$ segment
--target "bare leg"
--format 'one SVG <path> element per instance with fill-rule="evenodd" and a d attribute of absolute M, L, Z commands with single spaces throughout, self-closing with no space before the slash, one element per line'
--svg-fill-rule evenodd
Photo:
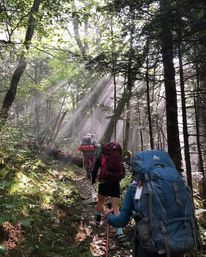
<path fill-rule="evenodd" d="M 98 201 L 96 207 L 96 211 L 98 212 L 102 212 L 103 210 L 103 205 L 106 197 L 102 195 L 98 194 Z"/>
<path fill-rule="evenodd" d="M 96 219 L 95 217 L 96 221 L 96 225 L 100 225 L 102 212 L 103 210 L 103 205 L 106 197 L 102 195 L 98 194 L 98 201 L 96 207 Z"/>

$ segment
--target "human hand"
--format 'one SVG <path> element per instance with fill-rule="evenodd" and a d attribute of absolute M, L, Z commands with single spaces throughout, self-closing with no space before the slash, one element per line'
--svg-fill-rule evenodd
<path fill-rule="evenodd" d="M 107 219 L 108 215 L 111 213 L 113 213 L 113 209 L 111 209 L 104 207 L 103 210 L 103 214 L 105 219 Z"/>

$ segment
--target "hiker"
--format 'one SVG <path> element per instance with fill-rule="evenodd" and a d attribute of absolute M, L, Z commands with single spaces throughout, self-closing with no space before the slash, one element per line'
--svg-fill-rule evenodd
<path fill-rule="evenodd" d="M 98 186 L 98 201 L 96 207 L 96 215 L 95 217 L 97 225 L 100 225 L 103 208 L 105 202 L 109 197 L 111 201 L 111 206 L 115 214 L 119 214 L 120 189 L 120 180 L 124 177 L 125 173 L 124 167 L 122 161 L 122 150 L 120 145 L 117 143 L 110 142 L 112 143 L 104 144 L 102 145 L 100 154 L 96 159 L 92 172 L 92 184 L 96 183 L 97 174 L 99 183 Z M 124 234 L 122 228 L 117 229 L 116 239 L 120 242 L 124 240 Z"/>
<path fill-rule="evenodd" d="M 123 227 L 127 225 L 132 216 L 135 220 L 134 244 L 133 257 L 182 257 L 196 246 L 197 233 L 195 226 L 194 210 L 190 193 L 179 171 L 177 171 L 174 164 L 167 153 L 161 150 L 149 150 L 134 154 L 131 159 L 131 166 L 135 178 L 127 190 L 120 213 L 118 215 L 110 209 L 104 207 L 104 215 L 107 222 L 114 227 Z"/>
<path fill-rule="evenodd" d="M 95 153 L 97 146 L 97 144 L 95 138 L 95 134 L 87 134 L 87 135 L 83 137 L 80 145 L 78 148 L 79 151 L 82 151 L 83 155 L 83 164 L 85 171 L 86 169 L 87 176 L 90 180 L 91 176 L 91 172 L 94 164 L 95 158 Z"/>
<path fill-rule="evenodd" d="M 132 152 L 129 150 L 125 150 L 123 154 L 123 162 L 125 169 L 130 170 L 130 160 L 132 156 Z"/>

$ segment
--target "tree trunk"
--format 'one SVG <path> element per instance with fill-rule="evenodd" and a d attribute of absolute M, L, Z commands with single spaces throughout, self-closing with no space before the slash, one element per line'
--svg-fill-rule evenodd
<path fill-rule="evenodd" d="M 116 113 L 117 103 L 117 91 L 116 74 L 116 57 L 114 52 L 115 46 L 114 38 L 113 23 L 113 16 L 111 16 L 110 27 L 111 27 L 111 31 L 112 47 L 112 72 L 114 88 L 114 106 L 113 111 L 114 115 Z M 114 142 L 116 142 L 117 132 L 117 121 L 116 119 L 114 123 L 113 134 Z"/>
<path fill-rule="evenodd" d="M 203 207 L 206 208 L 206 179 L 204 167 L 204 163 L 203 159 L 201 146 L 200 131 L 200 125 L 199 116 L 201 115 L 202 111 L 203 110 L 199 110 L 199 108 L 201 100 L 199 95 L 200 93 L 200 87 L 199 70 L 197 64 L 196 67 L 197 85 L 197 94 L 198 96 L 196 97 L 195 93 L 194 95 L 194 99 L 195 113 L 196 131 L 197 148 L 198 154 L 198 169 L 201 174 L 202 174 L 201 185 L 201 189 L 200 191 L 201 197 L 203 200 Z M 195 99 L 197 98 L 197 100 Z M 197 103 L 198 101 L 198 105 Z M 204 149 L 203 150 L 204 152 Z"/>
<path fill-rule="evenodd" d="M 142 125 L 143 125 L 141 114 L 139 101 L 138 103 L 137 101 L 137 110 L 138 120 L 137 122 L 139 126 L 139 130 L 140 144 L 140 150 L 143 151 L 144 149 L 144 141 L 143 137 L 144 139 L 143 135 L 144 129 L 142 129 Z"/>
<path fill-rule="evenodd" d="M 176 165 L 177 169 L 181 170 L 181 152 L 179 136 L 178 122 L 177 99 L 176 93 L 175 72 L 173 60 L 173 39 L 170 27 L 172 25 L 167 21 L 170 16 L 170 1 L 166 0 L 160 0 L 160 7 L 162 14 L 161 33 L 160 37 L 164 71 L 165 90 L 166 98 L 166 106 L 167 128 L 168 152 L 171 157 Z"/>
<path fill-rule="evenodd" d="M 66 136 L 69 137 L 72 135 L 74 128 L 76 128 L 80 120 L 81 122 L 85 116 L 90 108 L 98 101 L 98 98 L 102 91 L 103 91 L 107 84 L 111 83 L 111 78 L 103 78 L 101 82 L 97 82 L 100 84 L 93 89 L 91 91 L 88 95 L 87 99 L 84 100 L 79 103 L 79 107 L 73 112 L 68 122 L 69 122 L 66 133 Z"/>
<path fill-rule="evenodd" d="M 113 76 L 114 90 L 114 114 L 115 114 L 117 106 L 117 89 L 116 76 L 115 72 L 113 72 Z M 114 128 L 114 132 L 113 130 L 114 138 L 115 143 L 116 141 L 117 128 L 116 124 L 117 126 L 117 122 L 115 119 Z M 113 64 L 113 69 L 114 67 L 114 62 Z"/>
<path fill-rule="evenodd" d="M 36 134 L 36 137 L 39 142 L 40 136 L 40 125 L 39 112 L 40 114 L 39 110 L 38 97 L 38 93 L 35 97 L 35 115 L 36 125 L 34 130 L 34 134 Z"/>
<path fill-rule="evenodd" d="M 127 150 L 128 148 L 129 133 L 130 129 L 130 101 L 132 94 L 133 81 L 132 74 L 132 55 L 130 52 L 130 57 L 128 65 L 128 72 L 127 77 L 128 75 L 127 90 L 127 102 L 125 103 L 126 107 L 126 112 L 125 129 L 125 133 L 123 143 L 123 150 Z M 132 50 L 133 49 L 129 50 L 132 51 Z"/>
<path fill-rule="evenodd" d="M 124 134 L 123 139 L 123 150 L 127 150 L 128 148 L 129 133 L 130 129 L 130 105 L 128 102 L 126 105 L 125 120 L 125 129 L 123 131 Z"/>
<path fill-rule="evenodd" d="M 146 90 L 147 98 L 147 103 L 148 119 L 149 127 L 150 143 L 150 148 L 153 149 L 154 147 L 153 133 L 152 122 L 151 116 L 150 101 L 150 96 L 149 79 L 149 56 L 148 58 L 149 52 L 149 43 L 147 40 L 147 52 L 146 69 L 146 77 L 145 75 L 146 80 L 147 92 Z"/>
<path fill-rule="evenodd" d="M 68 93 L 65 93 L 62 103 L 54 123 L 50 136 L 48 139 L 47 144 L 51 146 L 52 146 L 58 134 L 60 128 L 60 124 L 62 124 L 62 123 L 67 112 L 68 111 L 64 111 L 62 117 L 61 116 L 62 111 L 64 106 L 67 95 L 67 94 Z M 70 85 L 69 83 L 66 89 L 66 92 L 67 92 L 68 89 Z"/>
<path fill-rule="evenodd" d="M 67 111 L 64 111 L 61 118 L 60 119 L 60 120 L 57 125 L 55 134 L 54 135 L 52 139 L 52 143 L 53 145 L 57 137 L 59 132 L 64 119 L 67 113 Z"/>
<path fill-rule="evenodd" d="M 82 43 L 79 31 L 79 26 L 80 22 L 78 20 L 76 14 L 77 14 L 77 10 L 74 0 L 72 3 L 72 9 L 73 13 L 72 17 L 74 33 L 74 39 L 75 39 L 78 46 L 83 56 L 84 56 L 86 51 L 88 47 L 87 44 Z M 86 27 L 84 28 L 87 28 L 86 23 L 85 25 Z"/>
<path fill-rule="evenodd" d="M 198 152 L 199 164 L 198 162 L 199 170 L 202 174 L 204 178 L 205 177 L 204 170 L 204 164 L 202 156 L 201 144 L 200 135 L 200 124 L 199 117 L 201 112 L 198 107 L 200 104 L 200 100 L 198 96 L 200 92 L 199 85 L 199 70 L 197 66 L 196 67 L 196 72 L 197 88 L 196 90 L 198 94 L 197 93 L 197 97 L 194 91 L 194 101 L 195 115 L 196 133 L 197 146 Z"/>
<path fill-rule="evenodd" d="M 125 89 L 125 90 L 117 105 L 116 112 L 110 119 L 109 123 L 103 136 L 100 141 L 100 143 L 105 143 L 110 142 L 113 134 L 113 129 L 116 122 L 117 121 L 121 118 L 120 117 L 124 110 L 125 106 L 128 101 L 129 94 L 127 89 Z"/>
<path fill-rule="evenodd" d="M 51 99 L 46 99 L 46 103 L 45 118 L 45 124 L 47 124 L 48 125 L 51 119 Z"/>
<path fill-rule="evenodd" d="M 2 106 L 0 112 L 0 119 L 4 122 L 8 117 L 10 108 L 12 105 L 16 95 L 17 87 L 18 84 L 21 76 L 23 73 L 26 67 L 26 59 L 22 56 L 20 59 L 16 69 L 15 69 L 14 73 L 12 77 L 10 86 L 4 98 Z"/>
<path fill-rule="evenodd" d="M 1 119 L 3 123 L 7 120 L 9 113 L 9 111 L 11 107 L 16 96 L 17 88 L 20 79 L 22 75 L 26 68 L 26 57 L 22 54 L 19 60 L 17 67 L 14 72 L 12 77 L 10 86 L 5 96 L 0 112 L 0 119 Z M 34 33 L 35 25 L 35 19 L 34 14 L 38 12 L 41 1 L 42 0 L 34 0 L 29 16 L 28 24 L 24 41 L 24 45 L 27 51 L 28 49 L 29 51 L 29 46 L 31 42 Z"/>
<path fill-rule="evenodd" d="M 206 177 L 204 164 L 205 160 L 205 154 L 204 154 L 206 150 L 205 142 L 206 136 L 206 114 L 205 110 L 206 106 L 206 76 L 205 72 L 206 68 L 206 62 L 204 58 L 202 57 L 205 55 L 206 49 L 205 44 L 203 43 L 199 47 L 194 49 L 195 53 L 195 59 L 200 60 L 196 65 L 197 83 L 197 94 L 196 98 L 194 95 L 195 110 L 196 114 L 196 124 L 197 144 L 198 156 L 199 160 L 198 167 L 199 165 L 199 170 L 202 174 L 201 187 L 201 191 L 203 202 L 203 207 L 206 208 Z M 205 41 L 202 37 L 202 42 L 206 42 Z M 205 13 L 206 15 L 206 10 Z"/>
<path fill-rule="evenodd" d="M 133 9 L 133 5 L 131 5 L 130 8 L 131 17 L 130 18 L 130 29 L 129 27 L 130 33 L 130 44 L 129 55 L 127 77 L 128 78 L 127 83 L 127 91 L 128 89 L 127 97 L 126 108 L 127 114 L 126 112 L 125 133 L 123 143 L 123 150 L 127 150 L 128 149 L 128 145 L 130 129 L 130 101 L 132 94 L 132 90 L 134 83 L 135 80 L 134 79 L 133 71 L 132 67 L 134 62 L 134 52 L 133 48 L 134 40 L 134 18 L 133 14 L 134 10 Z"/>
<path fill-rule="evenodd" d="M 187 115 L 186 106 L 185 95 L 184 76 L 183 70 L 182 57 L 181 48 L 179 45 L 178 50 L 179 64 L 180 82 L 181 96 L 182 110 L 183 128 L 184 147 L 184 154 L 186 169 L 187 178 L 187 182 L 190 187 L 190 188 L 193 193 L 192 176 L 191 166 L 190 155 L 189 136 L 188 134 Z"/>

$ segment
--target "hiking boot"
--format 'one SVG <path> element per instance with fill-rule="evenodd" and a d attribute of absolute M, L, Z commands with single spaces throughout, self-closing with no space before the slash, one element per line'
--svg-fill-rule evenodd
<path fill-rule="evenodd" d="M 101 214 L 96 214 L 96 219 L 95 217 L 96 222 L 96 226 L 97 224 L 99 226 L 101 222 Z"/>

